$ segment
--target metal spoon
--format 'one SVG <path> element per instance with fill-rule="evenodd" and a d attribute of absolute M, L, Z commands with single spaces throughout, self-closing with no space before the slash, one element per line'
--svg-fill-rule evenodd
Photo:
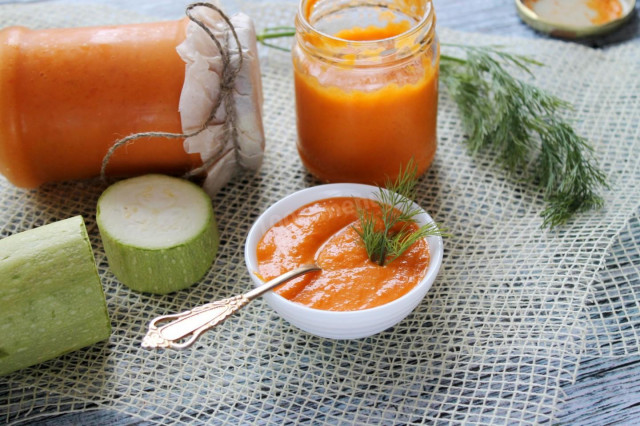
<path fill-rule="evenodd" d="M 273 279 L 262 285 L 244 294 L 221 300 L 208 303 L 181 313 L 160 316 L 152 320 L 149 324 L 149 329 L 142 342 L 141 347 L 149 349 L 160 348 L 183 349 L 192 345 L 205 331 L 216 326 L 221 323 L 232 314 L 269 290 L 287 281 L 309 272 L 322 270 L 319 266 L 313 264 L 302 266 Z"/>

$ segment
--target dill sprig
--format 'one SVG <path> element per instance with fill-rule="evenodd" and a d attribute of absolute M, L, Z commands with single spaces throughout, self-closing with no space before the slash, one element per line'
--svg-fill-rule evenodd
<path fill-rule="evenodd" d="M 379 216 L 370 211 L 362 209 L 358 209 L 359 225 L 354 226 L 354 230 L 358 233 L 371 261 L 383 266 L 393 261 L 399 257 L 417 241 L 428 236 L 445 236 L 436 223 L 429 223 L 417 229 L 411 226 L 415 221 L 415 217 L 422 211 L 414 206 L 417 180 L 417 168 L 411 160 L 400 174 L 395 182 L 386 181 L 386 189 L 380 188 L 375 201 L 380 210 Z"/>
<path fill-rule="evenodd" d="M 533 177 L 541 186 L 547 206 L 541 213 L 544 227 L 553 227 L 563 224 L 576 213 L 603 206 L 603 200 L 596 192 L 603 187 L 607 187 L 606 176 L 596 165 L 592 147 L 561 116 L 562 111 L 571 108 L 570 104 L 528 83 L 513 77 L 505 68 L 511 66 L 532 75 L 531 66 L 543 65 L 525 56 L 511 54 L 495 48 L 458 45 L 447 45 L 463 49 L 467 55 L 465 59 L 445 55 L 441 56 L 441 79 L 459 109 L 463 124 L 468 135 L 467 145 L 472 153 L 487 149 L 493 150 L 501 163 L 510 171 L 525 170 L 530 161 L 534 159 Z"/>

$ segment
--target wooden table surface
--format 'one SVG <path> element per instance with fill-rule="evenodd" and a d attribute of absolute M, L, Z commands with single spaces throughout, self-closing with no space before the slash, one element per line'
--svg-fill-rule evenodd
<path fill-rule="evenodd" d="M 586 357 L 582 359 L 575 383 L 568 385 L 563 389 L 566 395 L 565 402 L 560 405 L 556 414 L 556 422 L 562 424 L 596 425 L 609 424 L 640 424 L 640 355 L 613 357 Z M 439 26 L 464 31 L 529 38 L 548 38 L 526 26 L 518 17 L 512 0 L 434 0 Z M 96 3 L 102 3 L 114 7 L 164 19 L 175 19 L 183 16 L 184 8 L 189 2 L 182 0 L 90 0 Z M 55 415 L 32 423 L 41 425 L 92 424 L 116 424 L 129 425 L 146 423 L 122 414 L 106 410 L 100 410 L 83 413 Z M 580 41 L 581 44 L 604 49 L 622 43 L 640 43 L 638 7 L 626 25 L 612 34 L 595 39 Z M 636 217 L 630 225 L 636 248 L 640 243 L 640 224 Z M 241 4 L 223 0 L 223 6 L 229 10 L 241 8 Z M 0 0 L 0 4 L 26 2 L 36 2 L 40 0 Z M 630 266 L 637 271 L 640 263 L 637 256 Z M 66 4 L 82 0 L 65 0 Z M 61 0 L 48 0 L 50 4 Z M 631 324 L 632 327 L 640 327 L 640 324 Z"/>

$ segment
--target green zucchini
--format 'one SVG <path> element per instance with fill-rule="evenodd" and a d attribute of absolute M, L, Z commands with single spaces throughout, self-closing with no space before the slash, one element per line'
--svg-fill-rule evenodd
<path fill-rule="evenodd" d="M 7 237 L 0 241 L 0 376 L 44 361 L 109 338 L 111 329 L 103 291 L 96 267 L 93 253 L 82 217 L 77 216 Z"/>
<path fill-rule="evenodd" d="M 135 291 L 162 294 L 174 292 L 188 287 L 202 278 L 211 266 L 218 248 L 219 236 L 210 198 L 200 187 L 184 179 L 152 174 L 119 181 L 106 189 L 98 201 L 97 212 L 97 221 L 110 269 L 119 281 Z"/>

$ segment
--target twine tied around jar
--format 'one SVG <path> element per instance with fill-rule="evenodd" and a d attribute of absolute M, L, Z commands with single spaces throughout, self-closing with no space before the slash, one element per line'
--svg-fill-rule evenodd
<path fill-rule="evenodd" d="M 225 117 L 222 130 L 222 141 L 219 145 L 218 151 L 205 160 L 201 166 L 192 169 L 183 175 L 184 178 L 190 178 L 201 174 L 232 150 L 238 155 L 238 132 L 236 123 L 235 100 L 233 94 L 234 84 L 243 64 L 242 46 L 235 28 L 226 14 L 218 7 L 210 3 L 200 2 L 187 5 L 185 13 L 188 18 L 206 32 L 209 37 L 215 44 L 220 54 L 222 63 L 219 94 L 212 108 L 208 117 L 198 130 L 188 133 L 154 132 L 156 131 L 135 133 L 118 140 L 111 146 L 102 161 L 100 175 L 102 181 L 107 182 L 106 169 L 115 151 L 140 139 L 150 137 L 157 137 L 171 139 L 185 139 L 196 136 L 207 129 L 209 125 L 214 124 L 217 112 L 224 102 Z M 232 34 L 239 52 L 237 67 L 232 65 L 230 49 L 222 44 L 208 27 L 198 18 L 193 15 L 192 10 L 198 7 L 208 8 L 218 13 L 225 22 Z M 230 147 L 226 149 L 229 141 L 233 142 Z"/>

